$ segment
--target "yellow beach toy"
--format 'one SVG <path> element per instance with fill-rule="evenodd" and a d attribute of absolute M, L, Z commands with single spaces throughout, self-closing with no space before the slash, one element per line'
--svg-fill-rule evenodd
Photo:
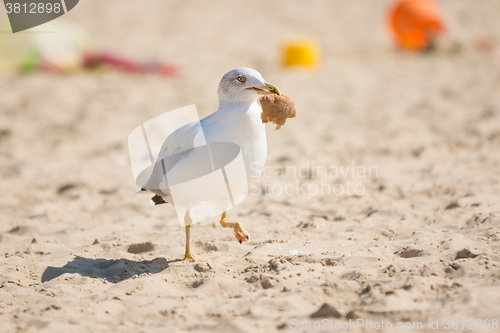
<path fill-rule="evenodd" d="M 320 56 L 320 49 L 319 45 L 315 40 L 311 39 L 301 39 L 287 42 L 284 46 L 284 65 L 289 66 L 311 68 L 315 68 L 319 65 L 321 61 Z"/>

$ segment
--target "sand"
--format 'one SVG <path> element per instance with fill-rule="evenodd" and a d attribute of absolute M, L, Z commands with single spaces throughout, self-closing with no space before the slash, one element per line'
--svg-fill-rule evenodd
<path fill-rule="evenodd" d="M 438 324 L 438 331 L 446 331 L 446 320 L 490 320 L 500 318 L 500 47 L 500 8 L 496 0 L 481 1 L 481 7 L 465 0 L 441 1 L 449 27 L 449 44 L 434 53 L 415 55 L 397 51 L 386 32 L 384 16 L 389 1 L 316 1 L 314 6 L 300 1 L 255 1 L 247 5 L 226 1 L 150 1 L 138 8 L 138 1 L 86 0 L 64 17 L 87 27 L 100 48 L 122 51 L 133 56 L 166 59 L 182 65 L 182 75 L 177 78 L 133 75 L 114 71 L 0 76 L 0 332 L 271 332 L 302 331 L 326 318 L 333 327 L 361 319 L 376 327 L 350 327 L 352 332 L 375 330 L 380 322 Z M 221 228 L 217 218 L 192 226 L 193 252 L 207 262 L 181 264 L 185 237 L 172 206 L 149 207 L 149 196 L 131 195 L 137 191 L 127 159 L 127 136 L 136 126 L 164 112 L 195 103 L 202 117 L 217 110 L 216 87 L 222 75 L 238 65 L 252 67 L 297 102 L 297 115 L 278 132 L 268 123 L 268 167 L 262 177 L 251 185 L 249 198 L 228 214 L 229 221 L 239 220 L 251 234 L 253 245 L 237 243 L 231 230 Z M 323 65 L 318 71 L 289 70 L 280 66 L 281 44 L 291 37 L 314 36 L 322 47 Z M 149 242 L 144 252 L 129 253 L 130 245 Z M 477 47 L 480 38 L 491 38 L 492 48 Z"/>

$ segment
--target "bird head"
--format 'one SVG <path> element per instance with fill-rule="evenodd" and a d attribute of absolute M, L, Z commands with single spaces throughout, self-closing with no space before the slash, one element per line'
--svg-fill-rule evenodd
<path fill-rule="evenodd" d="M 254 102 L 263 95 L 272 94 L 282 95 L 280 91 L 276 86 L 265 81 L 260 73 L 252 68 L 240 67 L 230 71 L 223 76 L 219 84 L 218 90 L 219 102 L 230 103 L 243 103 Z"/>

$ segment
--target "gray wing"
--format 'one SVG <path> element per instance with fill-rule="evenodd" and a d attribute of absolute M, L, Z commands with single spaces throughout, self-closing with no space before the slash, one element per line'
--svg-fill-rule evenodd
<path fill-rule="evenodd" d="M 175 168 L 182 160 L 187 158 L 190 152 L 196 147 L 202 146 L 206 144 L 201 125 L 199 121 L 194 121 L 180 127 L 168 136 L 162 145 L 151 174 L 148 180 L 141 189 L 144 191 L 150 191 L 162 197 L 170 197 L 170 192 L 165 178 L 165 174 Z M 185 150 L 186 154 L 179 154 Z"/>

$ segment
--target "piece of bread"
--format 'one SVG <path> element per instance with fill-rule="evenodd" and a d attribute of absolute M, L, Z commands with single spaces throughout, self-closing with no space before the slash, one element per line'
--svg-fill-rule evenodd
<path fill-rule="evenodd" d="M 292 118 L 296 116 L 295 102 L 289 97 L 283 94 L 281 96 L 274 94 L 270 94 L 262 97 L 259 101 L 261 105 L 263 111 L 261 117 L 263 123 L 271 122 L 277 125 L 275 129 L 276 130 L 280 129 L 285 123 L 287 118 Z"/>

